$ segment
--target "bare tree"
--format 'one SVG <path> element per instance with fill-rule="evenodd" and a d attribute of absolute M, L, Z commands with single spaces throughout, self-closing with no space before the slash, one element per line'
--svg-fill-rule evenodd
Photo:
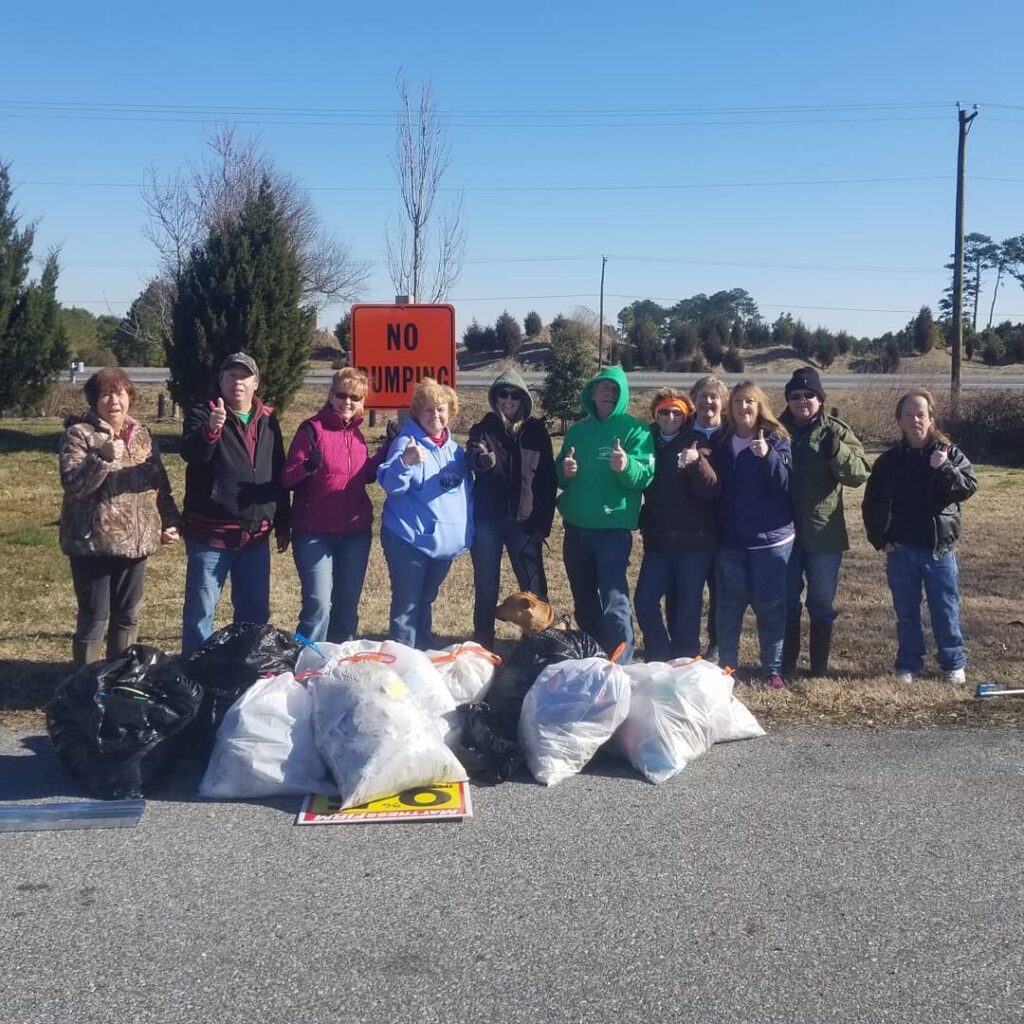
<path fill-rule="evenodd" d="M 438 115 L 430 85 L 421 86 L 418 106 L 414 109 L 410 100 L 408 82 L 399 78 L 396 83 L 400 101 L 397 116 L 395 154 L 392 164 L 397 176 L 402 207 L 398 223 L 389 222 L 385 237 L 387 265 L 396 293 L 412 295 L 418 301 L 438 302 L 444 300 L 461 275 L 466 240 L 462 195 L 442 213 L 436 234 L 430 232 L 432 215 L 442 179 L 451 161 L 451 152 L 446 130 Z M 427 285 L 427 268 L 433 268 Z"/>
<path fill-rule="evenodd" d="M 163 275 L 172 282 L 178 281 L 193 246 L 201 242 L 210 230 L 236 220 L 244 204 L 258 194 L 262 182 L 267 181 L 288 225 L 300 260 L 304 300 L 320 308 L 333 302 L 352 302 L 368 280 L 370 266 L 353 258 L 347 247 L 324 229 L 311 200 L 295 179 L 278 168 L 254 140 L 240 141 L 231 127 L 224 127 L 209 140 L 210 153 L 201 163 L 162 181 L 151 168 L 141 194 L 149 217 L 144 232 L 160 253 Z"/>

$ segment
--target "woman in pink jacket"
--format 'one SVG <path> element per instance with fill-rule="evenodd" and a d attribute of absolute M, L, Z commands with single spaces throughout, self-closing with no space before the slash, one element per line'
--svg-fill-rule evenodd
<path fill-rule="evenodd" d="M 351 366 L 334 373 L 325 407 L 301 424 L 291 444 L 282 473 L 282 486 L 294 492 L 292 511 L 292 548 L 301 586 L 301 612 L 297 632 L 314 641 L 342 642 L 354 638 L 358 625 L 358 608 L 371 546 L 372 506 L 366 490 L 386 452 L 386 445 L 371 456 L 359 427 L 363 419 L 363 404 L 368 388 L 367 376 Z"/>

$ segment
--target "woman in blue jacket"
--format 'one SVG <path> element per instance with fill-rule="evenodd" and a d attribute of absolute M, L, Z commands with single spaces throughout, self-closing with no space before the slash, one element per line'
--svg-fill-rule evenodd
<path fill-rule="evenodd" d="M 745 380 L 733 388 L 729 401 L 729 426 L 723 441 L 713 449 L 713 463 L 721 485 L 718 502 L 719 547 L 716 559 L 717 607 L 717 632 L 721 665 L 736 668 L 739 663 L 739 642 L 744 612 L 749 604 L 756 616 L 763 674 L 771 688 L 784 688 L 781 665 L 786 613 L 786 571 L 796 534 L 790 497 L 791 448 L 788 433 L 772 413 L 765 393 L 753 383 Z"/>
<path fill-rule="evenodd" d="M 386 494 L 381 523 L 381 541 L 390 576 L 392 594 L 389 635 L 392 640 L 423 650 L 432 647 L 432 605 L 455 557 L 467 550 L 472 541 L 472 514 L 471 483 L 463 449 L 453 440 L 448 425 L 458 414 L 458 400 L 454 390 L 425 377 L 413 391 L 410 419 L 396 436 L 376 477 Z"/>

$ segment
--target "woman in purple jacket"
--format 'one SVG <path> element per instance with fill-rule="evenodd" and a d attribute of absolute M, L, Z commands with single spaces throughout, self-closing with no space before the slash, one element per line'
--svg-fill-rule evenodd
<path fill-rule="evenodd" d="M 366 490 L 387 450 L 383 447 L 371 457 L 359 427 L 363 418 L 363 403 L 369 387 L 365 373 L 352 367 L 336 371 L 331 383 L 327 403 L 319 412 L 301 424 L 293 440 L 282 473 L 282 486 L 295 492 L 292 510 L 292 548 L 301 586 L 301 611 L 297 632 L 314 641 L 342 642 L 354 638 L 358 625 L 358 606 L 366 572 L 372 536 L 372 505 Z"/>
<path fill-rule="evenodd" d="M 781 665 L 786 613 L 786 571 L 796 534 L 790 496 L 791 447 L 788 433 L 773 415 L 764 392 L 751 382 L 745 380 L 732 389 L 729 402 L 729 425 L 722 442 L 714 447 L 712 457 L 720 485 L 718 504 L 719 546 L 716 558 L 717 632 L 721 665 L 739 667 L 739 641 L 744 613 L 749 604 L 756 616 L 762 670 L 770 687 L 784 688 Z"/>

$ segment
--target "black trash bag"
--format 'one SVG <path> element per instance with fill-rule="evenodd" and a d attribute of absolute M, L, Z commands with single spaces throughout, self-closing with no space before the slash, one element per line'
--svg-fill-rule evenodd
<path fill-rule="evenodd" d="M 458 718 L 457 741 L 449 744 L 473 781 L 494 785 L 505 781 L 517 772 L 524 759 L 524 753 L 516 740 L 507 738 L 498 732 L 496 716 L 485 703 L 466 703 L 455 708 Z"/>
<path fill-rule="evenodd" d="M 187 672 L 203 686 L 204 696 L 202 708 L 190 733 L 191 740 L 197 751 L 209 753 L 218 728 L 226 712 L 241 695 L 259 679 L 294 670 L 301 647 L 294 635 L 271 626 L 248 623 L 235 623 L 215 632 L 186 659 Z"/>
<path fill-rule="evenodd" d="M 84 666 L 63 682 L 46 708 L 47 731 L 65 768 L 92 796 L 102 799 L 139 798 L 154 789 L 167 777 L 181 749 L 180 737 L 183 729 L 195 718 L 203 697 L 199 684 L 187 674 L 181 657 L 169 657 L 156 648 L 135 644 L 114 659 Z"/>
<path fill-rule="evenodd" d="M 521 707 L 526 694 L 543 669 L 552 664 L 567 660 L 594 657 L 606 658 L 605 652 L 589 634 L 581 630 L 565 630 L 550 628 L 532 636 L 523 638 L 508 657 L 496 669 L 490 685 L 485 692 L 485 701 L 493 715 L 492 721 L 499 735 L 514 741 L 517 737 Z"/>

